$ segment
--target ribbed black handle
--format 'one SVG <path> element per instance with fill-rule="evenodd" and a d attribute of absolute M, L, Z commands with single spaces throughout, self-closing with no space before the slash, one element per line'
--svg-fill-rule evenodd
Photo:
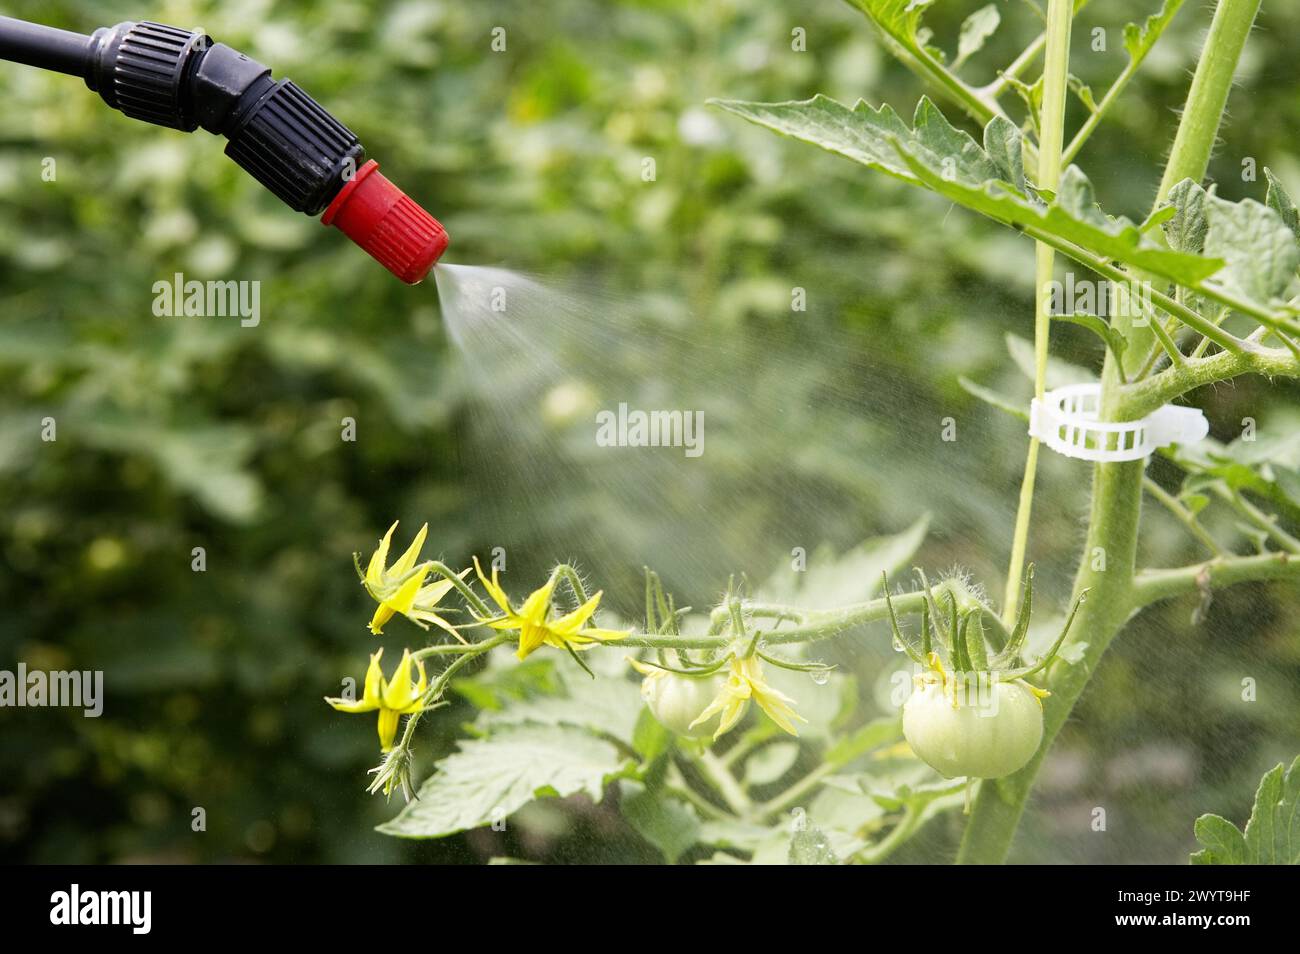
<path fill-rule="evenodd" d="M 111 81 L 101 92 L 107 102 L 128 116 L 166 127 L 192 131 L 198 126 L 183 101 L 181 79 L 194 50 L 203 48 L 201 34 L 153 22 L 144 21 L 133 24 L 121 37 L 112 66 Z"/>
<path fill-rule="evenodd" d="M 293 209 L 312 215 L 320 214 L 343 184 L 345 171 L 355 172 L 364 153 L 358 137 L 293 82 L 285 80 L 255 104 L 248 115 L 240 118 L 236 128 L 229 133 L 230 141 L 225 151 L 233 160 Z"/>

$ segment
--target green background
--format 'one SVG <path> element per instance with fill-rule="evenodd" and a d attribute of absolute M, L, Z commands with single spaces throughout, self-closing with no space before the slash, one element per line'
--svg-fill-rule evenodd
<path fill-rule="evenodd" d="M 397 809 L 364 793 L 365 770 L 375 761 L 373 724 L 332 713 L 319 699 L 362 668 L 376 641 L 363 628 L 371 609 L 349 563 L 399 517 L 405 534 L 429 520 L 431 551 L 456 564 L 505 545 L 521 591 L 554 560 L 573 557 L 608 590 L 607 605 L 632 617 L 641 564 L 655 565 L 684 600 L 706 605 L 733 572 L 770 573 L 795 546 L 843 548 L 932 514 L 925 567 L 965 566 L 999 595 L 1025 441 L 1022 426 L 969 398 L 956 383 L 960 374 L 1028 398 L 1003 336 L 1031 334 L 1031 245 L 1017 235 L 810 148 L 781 140 L 704 105 L 708 97 L 870 99 L 909 113 L 922 89 L 887 57 L 858 13 L 832 0 L 800 5 L 737 1 L 382 3 L 237 1 L 214 3 L 11 2 L 5 13 L 82 31 L 128 18 L 200 27 L 290 76 L 356 131 L 386 173 L 448 225 L 452 262 L 520 268 L 557 287 L 577 287 L 639 344 L 596 356 L 572 325 L 549 345 L 564 372 L 484 405 L 485 369 L 449 347 L 433 285 L 405 288 L 336 233 L 286 209 L 222 155 L 218 140 L 144 126 L 108 109 L 76 79 L 0 63 L 0 669 L 103 669 L 108 689 L 104 717 L 84 720 L 78 710 L 0 710 L 0 858 L 25 861 L 482 861 L 498 853 L 551 861 L 655 861 L 658 856 L 605 805 L 550 803 L 519 817 L 506 850 L 481 833 L 434 843 L 399 843 L 371 831 Z M 1217 594 L 1205 623 L 1192 625 L 1187 601 L 1149 610 L 1115 646 L 1049 761 L 1012 858 L 1048 862 L 1184 861 L 1202 810 L 1244 821 L 1259 774 L 1297 751 L 1300 594 L 1249 585 Z M 672 384 L 671 406 L 693 407 L 721 392 L 751 410 L 709 434 L 707 480 L 672 468 L 674 514 L 635 505 L 642 484 L 594 473 L 588 420 L 546 418 L 545 394 L 574 382 L 615 403 L 659 378 Z M 1108 212 L 1145 215 L 1209 13 L 1190 2 L 1081 160 Z M 1263 196 L 1263 165 L 1300 188 L 1295 64 L 1300 11 L 1265 4 L 1210 172 L 1225 197 Z M 1046 604 L 1064 599 L 1082 537 L 1087 471 L 1058 458 L 1045 460 L 1032 547 Z M 153 317 L 152 284 L 175 274 L 261 281 L 261 323 Z M 1219 437 L 1234 438 L 1243 416 L 1295 426 L 1296 386 L 1249 379 L 1195 396 Z M 1076 21 L 1073 70 L 1099 90 L 1124 64 L 1119 32 L 1134 5 L 1098 0 Z M 968 75 L 985 80 L 1035 34 L 1034 14 L 1024 4 L 1000 3 L 1005 23 Z M 1144 564 L 1177 565 L 1200 557 L 1172 522 L 1152 509 L 1143 531 Z M 422 756 L 444 753 L 471 711 L 462 704 L 422 725 Z M 938 821 L 899 860 L 942 860 L 950 850 L 959 818 Z M 1053 332 L 1057 354 L 1096 367 L 1097 344 L 1074 327 Z M 969 4 L 943 4 L 926 19 L 949 50 Z M 382 642 L 392 655 L 422 635 L 396 621 Z M 1108 807 L 1106 834 L 1078 824 L 1096 806 Z M 1242 705 L 1238 684 L 1256 677 L 1260 702 Z M 940 445 L 939 421 L 951 415 L 961 439 Z M 808 289 L 809 311 L 791 313 L 792 287 Z M 1091 28 L 1106 29 L 1109 53 L 1090 50 Z M 207 550 L 207 572 L 190 570 L 193 546 Z M 191 832 L 193 807 L 207 810 L 207 831 Z M 340 440 L 342 418 L 356 419 L 358 440 Z M 57 441 L 40 440 L 44 417 L 57 420 Z M 793 28 L 806 29 L 807 52 L 790 49 Z M 507 50 L 489 48 L 495 26 L 506 27 Z M 1254 158 L 1260 182 L 1242 181 L 1244 158 Z M 576 447 L 559 465 L 545 453 L 556 445 Z M 643 158 L 655 158 L 656 181 L 641 180 Z"/>

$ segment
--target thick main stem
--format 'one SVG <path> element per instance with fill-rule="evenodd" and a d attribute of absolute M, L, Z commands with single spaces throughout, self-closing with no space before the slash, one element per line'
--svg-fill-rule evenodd
<path fill-rule="evenodd" d="M 1145 461 L 1094 466 L 1092 506 L 1086 543 L 1075 582 L 1075 596 L 1087 587 L 1091 591 L 1073 630 L 1070 642 L 1087 644 L 1082 658 L 1073 664 L 1058 661 L 1049 674 L 1050 697 L 1045 701 L 1044 740 L 1033 760 L 1015 775 L 982 784 L 958 856 L 959 863 L 998 863 L 1005 860 L 1041 763 L 1089 680 L 1101 656 L 1132 611 L 1137 539 Z M 1259 6 L 1259 0 L 1221 0 L 1211 25 L 1166 170 L 1160 196 L 1166 195 L 1168 187 L 1186 177 L 1199 181 L 1204 175 L 1240 53 Z M 1119 403 L 1119 371 L 1109 350 L 1103 371 L 1104 409 L 1111 416 Z M 1126 354 L 1144 355 L 1150 344 L 1149 336 L 1144 347 L 1136 347 L 1131 339 Z"/>
<path fill-rule="evenodd" d="M 1223 115 L 1236 67 L 1262 0 L 1219 0 L 1189 91 L 1172 149 L 1153 203 L 1153 210 L 1163 204 L 1171 188 L 1185 178 L 1199 183 L 1204 178 Z M 1131 375 L 1135 373 L 1151 348 L 1153 333 L 1150 326 L 1131 326 L 1131 320 L 1117 314 L 1114 324 L 1130 340 L 1125 352 L 1124 370 Z"/>
<path fill-rule="evenodd" d="M 1129 615 L 1132 600 L 1130 591 L 1135 570 L 1138 523 L 1145 461 L 1099 465 L 1094 468 L 1093 503 L 1085 549 L 1075 584 L 1076 594 L 1086 588 L 1090 591 L 1072 630 L 1071 643 L 1087 643 L 1083 658 L 1074 664 L 1058 660 L 1049 672 L 1048 684 L 1052 694 L 1044 702 L 1044 738 L 1035 758 L 1024 768 L 1008 778 L 982 782 L 957 860 L 961 863 L 999 863 L 1005 858 L 1041 764 L 1104 652 Z"/>
<path fill-rule="evenodd" d="M 1058 187 L 1064 135 L 1064 115 L 1067 90 L 1069 46 L 1073 8 L 1072 0 L 1050 0 L 1046 34 L 1046 53 L 1037 181 L 1038 187 L 1054 191 Z M 1017 616 L 1022 568 L 1025 562 L 1039 449 L 1039 439 L 1031 437 L 1020 493 L 1003 605 L 1003 622 L 1010 627 Z M 1035 397 L 1044 397 L 1050 322 L 1050 285 L 1053 275 L 1055 251 L 1051 246 L 1039 241 L 1036 247 L 1035 354 Z"/>

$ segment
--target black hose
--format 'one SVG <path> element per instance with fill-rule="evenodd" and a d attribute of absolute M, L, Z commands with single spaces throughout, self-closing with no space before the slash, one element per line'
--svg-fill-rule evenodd
<path fill-rule="evenodd" d="M 0 59 L 77 76 L 84 76 L 91 38 L 85 35 L 7 17 L 0 16 Z"/>

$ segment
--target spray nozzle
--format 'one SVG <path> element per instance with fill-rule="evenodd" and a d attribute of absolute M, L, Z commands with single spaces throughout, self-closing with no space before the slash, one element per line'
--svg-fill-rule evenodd
<path fill-rule="evenodd" d="M 334 225 L 397 277 L 409 284 L 419 283 L 426 276 L 448 245 L 448 236 L 438 221 L 378 171 L 378 163 L 371 159 L 346 182 L 325 211 L 321 220 L 324 226 Z"/>
<path fill-rule="evenodd" d="M 292 209 L 314 216 L 324 211 L 323 225 L 334 224 L 401 280 L 413 284 L 423 279 L 448 245 L 448 237 L 440 223 L 377 171 L 357 136 L 292 81 L 272 79 L 270 68 L 202 33 L 146 21 L 121 23 L 86 36 L 0 16 L 0 58 L 80 76 L 107 104 L 133 118 L 188 132 L 200 127 L 229 139 L 226 154 Z"/>

